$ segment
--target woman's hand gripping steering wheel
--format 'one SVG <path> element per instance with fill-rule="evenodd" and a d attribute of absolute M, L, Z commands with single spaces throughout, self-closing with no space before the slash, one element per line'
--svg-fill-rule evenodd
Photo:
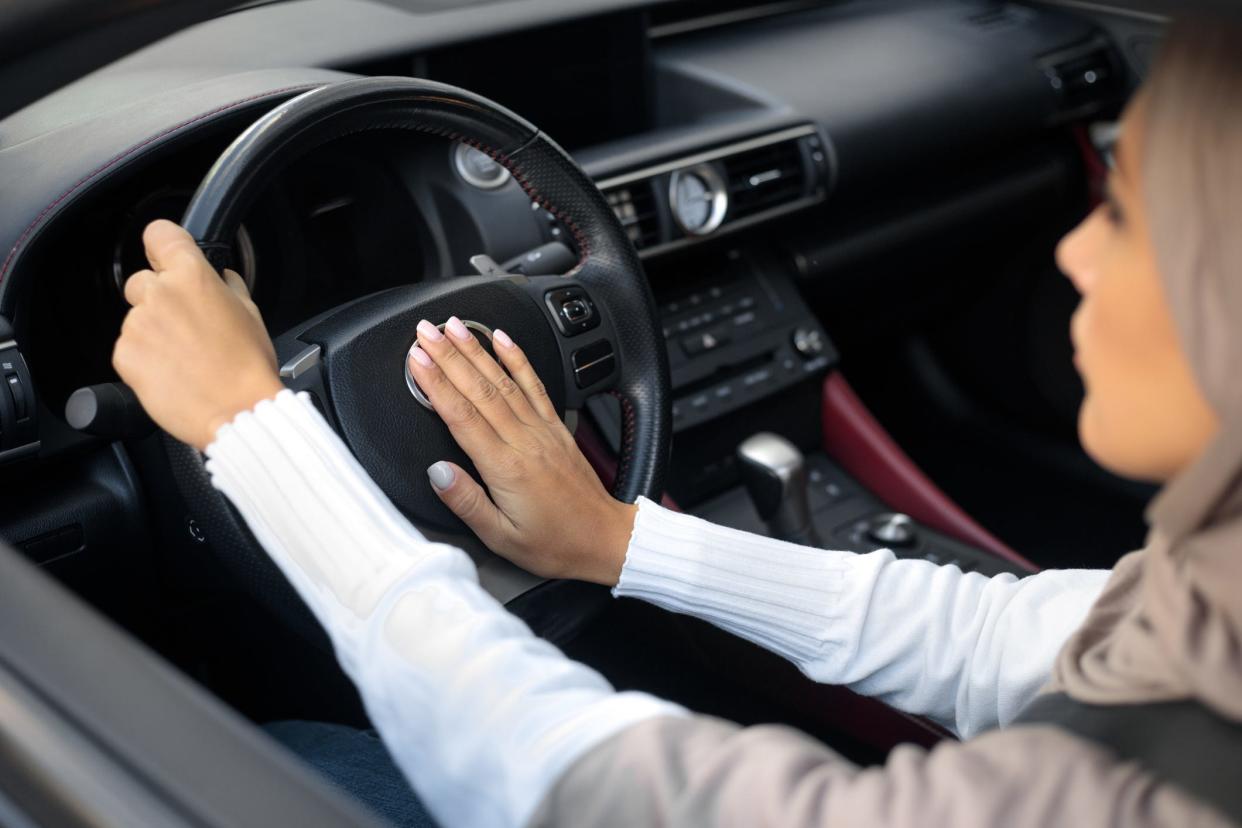
<path fill-rule="evenodd" d="M 222 280 L 187 231 L 169 221 L 158 220 L 148 226 L 142 236 L 151 268 L 134 273 L 125 283 L 125 297 L 131 305 L 113 352 L 113 367 L 131 388 L 154 421 L 169 434 L 203 452 L 221 425 L 282 389 L 272 342 L 239 274 L 226 269 Z"/>

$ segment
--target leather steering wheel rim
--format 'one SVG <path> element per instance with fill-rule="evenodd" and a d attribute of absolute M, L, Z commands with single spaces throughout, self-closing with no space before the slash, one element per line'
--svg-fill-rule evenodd
<path fill-rule="evenodd" d="M 228 147 L 206 175 L 185 213 L 183 224 L 217 268 L 230 265 L 230 244 L 243 217 L 266 185 L 290 163 L 315 148 L 351 134 L 384 130 L 410 130 L 465 143 L 489 155 L 510 172 L 533 201 L 557 217 L 572 234 L 581 258 L 568 275 L 589 289 L 600 305 L 622 311 L 611 316 L 619 375 L 611 390 L 623 409 L 621 448 L 613 495 L 626 502 L 661 497 L 671 438 L 671 396 L 668 365 L 653 298 L 636 251 L 597 186 L 557 144 L 524 119 L 485 98 L 446 84 L 400 77 L 356 79 L 324 86 L 290 99 L 261 117 Z M 213 488 L 200 453 L 168 437 L 166 447 L 178 487 L 215 550 L 249 590 L 297 628 L 311 620 L 302 603 L 219 492 Z"/>

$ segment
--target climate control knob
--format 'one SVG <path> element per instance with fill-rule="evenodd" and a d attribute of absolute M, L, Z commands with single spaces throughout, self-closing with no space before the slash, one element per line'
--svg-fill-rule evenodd
<path fill-rule="evenodd" d="M 802 357 L 809 359 L 819 356 L 825 351 L 826 345 L 824 338 L 818 329 L 805 327 L 800 327 L 795 330 L 792 336 L 792 343 L 794 348 Z"/>

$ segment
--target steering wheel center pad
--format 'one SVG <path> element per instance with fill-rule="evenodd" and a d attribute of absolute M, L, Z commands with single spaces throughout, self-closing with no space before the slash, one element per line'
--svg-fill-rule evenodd
<path fill-rule="evenodd" d="M 424 317 L 438 323 L 453 314 L 495 328 L 523 333 L 519 344 L 543 379 L 557 411 L 564 411 L 565 389 L 561 368 L 562 358 L 555 333 L 546 322 L 541 310 L 522 288 L 510 281 L 479 277 L 398 288 L 368 297 L 304 332 L 298 339 L 323 346 L 327 385 L 332 393 L 332 407 L 346 443 L 389 498 L 406 514 L 451 530 L 463 528 L 430 487 L 423 470 L 438 459 L 452 460 L 474 474 L 473 466 L 435 413 L 415 401 L 405 381 L 405 356 L 416 338 L 415 325 Z"/>

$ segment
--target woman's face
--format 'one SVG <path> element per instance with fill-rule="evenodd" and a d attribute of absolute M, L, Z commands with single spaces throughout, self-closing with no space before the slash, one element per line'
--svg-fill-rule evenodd
<path fill-rule="evenodd" d="M 1107 200 L 1061 241 L 1057 251 L 1058 264 L 1083 296 L 1072 321 L 1071 335 L 1075 348 L 1075 361 L 1087 391 L 1079 416 L 1079 435 L 1085 449 L 1100 464 L 1126 477 L 1161 482 L 1169 479 L 1199 456 L 1217 430 L 1218 422 L 1197 384 L 1181 345 L 1163 288 L 1149 226 L 1142 181 L 1143 103 L 1141 95 L 1125 115 Z"/>

